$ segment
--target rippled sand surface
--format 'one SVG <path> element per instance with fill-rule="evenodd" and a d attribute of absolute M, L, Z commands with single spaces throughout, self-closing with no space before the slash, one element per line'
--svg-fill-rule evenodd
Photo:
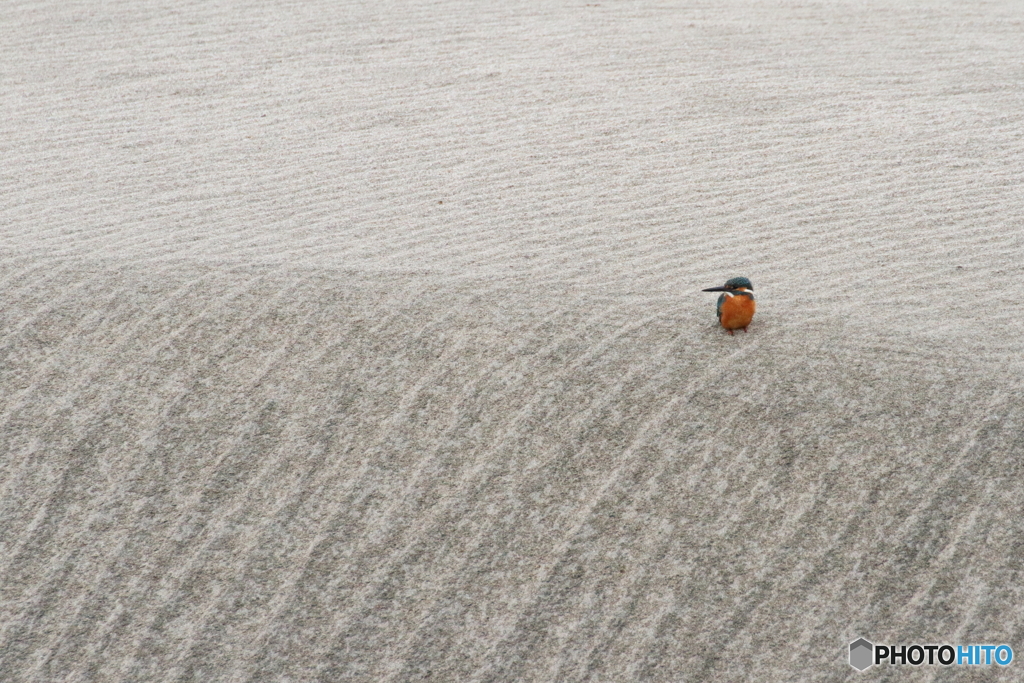
<path fill-rule="evenodd" d="M 1024 311 L 1016 288 L 1024 275 L 1024 8 L 1017 3 L 579 2 L 45 3 L 31 0 L 6 7 L 0 19 L 0 681 L 568 681 L 1017 680 L 1020 667 L 889 667 L 858 675 L 847 663 L 848 643 L 1010 643 L 1024 657 L 1024 406 Z M 714 320 L 714 295 L 699 292 L 738 274 L 753 279 L 760 307 L 748 334 L 726 335 Z"/>

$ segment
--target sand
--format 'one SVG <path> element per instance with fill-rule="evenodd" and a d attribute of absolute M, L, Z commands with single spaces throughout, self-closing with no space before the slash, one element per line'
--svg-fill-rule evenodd
<path fill-rule="evenodd" d="M 1024 8 L 1017 2 L 424 2 L 10 2 L 0 17 L 0 681 L 661 681 L 1020 680 L 1020 661 L 1005 667 L 879 666 L 860 674 L 848 665 L 848 643 L 1009 643 L 1024 657 L 1024 352 L 1024 313 L 1016 287 L 1024 273 Z M 760 308 L 747 334 L 726 335 L 714 320 L 714 295 L 699 291 L 739 274 L 753 279 Z"/>

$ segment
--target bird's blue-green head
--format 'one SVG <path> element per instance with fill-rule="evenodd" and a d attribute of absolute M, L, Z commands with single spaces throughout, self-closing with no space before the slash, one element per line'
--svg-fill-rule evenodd
<path fill-rule="evenodd" d="M 748 277 L 740 277 L 732 278 L 727 281 L 725 285 L 727 288 L 736 289 L 748 289 L 753 291 L 753 286 L 751 281 Z"/>
<path fill-rule="evenodd" d="M 741 276 L 729 279 L 724 286 L 705 289 L 702 291 L 717 291 L 724 292 L 745 289 L 753 291 L 753 286 L 751 281 L 749 278 Z"/>

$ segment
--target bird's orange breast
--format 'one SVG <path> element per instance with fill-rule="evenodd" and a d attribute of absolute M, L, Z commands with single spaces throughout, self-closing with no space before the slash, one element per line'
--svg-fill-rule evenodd
<path fill-rule="evenodd" d="M 726 298 L 722 303 L 720 314 L 720 320 L 722 327 L 728 330 L 733 330 L 747 327 L 753 318 L 756 308 L 756 303 L 750 296 L 735 295 Z"/>

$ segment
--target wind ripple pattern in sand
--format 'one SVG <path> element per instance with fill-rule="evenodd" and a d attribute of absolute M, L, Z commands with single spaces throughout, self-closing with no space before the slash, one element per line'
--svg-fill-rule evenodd
<path fill-rule="evenodd" d="M 544 9 L 525 13 L 494 9 L 454 34 L 423 8 L 399 19 L 363 10 L 284 19 L 269 9 L 248 12 L 246 22 L 212 10 L 204 18 L 211 43 L 179 55 L 189 29 L 160 14 L 122 38 L 113 32 L 129 17 L 77 22 L 72 32 L 20 32 L 5 55 L 27 72 L 48 75 L 52 87 L 11 97 L 7 158 L 26 172 L 5 177 L 10 239 L 48 255 L 291 260 L 366 268 L 431 269 L 451 273 L 578 281 L 592 285 L 627 280 L 645 288 L 662 288 L 695 262 L 786 275 L 793 288 L 819 282 L 867 301 L 911 275 L 924 281 L 997 278 L 1004 255 L 1022 250 L 1014 221 L 1024 145 L 1020 94 L 997 63 L 964 62 L 966 48 L 1007 49 L 1002 17 L 869 13 L 851 15 L 842 35 L 798 13 L 779 19 L 765 7 L 740 24 L 727 10 L 649 11 L 630 16 L 598 8 L 579 18 Z M 51 41 L 70 40 L 82 49 L 103 40 L 126 50 L 139 39 L 151 41 L 146 61 L 126 71 L 108 51 L 109 64 L 67 63 Z M 300 53 L 269 54 L 242 29 L 264 33 L 276 21 L 298 34 L 313 27 Z M 922 31 L 892 35 L 892 24 L 916 17 Z M 566 38 L 587 34 L 601 49 L 583 50 Z M 25 5 L 21 18 L 31 27 L 33 5 Z"/>
<path fill-rule="evenodd" d="M 205 666 L 242 680 L 259 675 L 408 679 L 431 667 L 458 678 L 579 677 L 589 672 L 696 671 L 740 672 L 753 665 L 758 639 L 783 635 L 809 651 L 828 650 L 827 635 L 875 610 L 902 624 L 943 617 L 949 629 L 990 601 L 1009 599 L 1003 541 L 983 552 L 990 595 L 968 599 L 936 589 L 937 582 L 958 581 L 980 549 L 964 541 L 982 534 L 1010 542 L 1003 510 L 1021 501 L 1015 484 L 1023 416 L 994 369 L 939 347 L 881 351 L 806 336 L 788 328 L 735 338 L 641 298 L 432 285 L 429 276 L 326 276 L 278 268 L 235 270 L 205 266 L 151 271 L 64 271 L 61 289 L 80 293 L 55 302 L 25 289 L 15 310 L 35 310 L 34 323 L 4 338 L 3 452 L 4 612 L 5 671 L 26 670 L 26 681 L 87 666 L 113 679 L 171 679 Z M 709 654 L 738 633 L 744 639 L 729 650 L 731 670 Z M 919 566 L 931 568 L 905 587 L 890 578 Z M 102 318 L 81 300 L 105 293 Z M 920 609 L 895 609 L 904 590 Z M 46 662 L 23 669 L 33 652 L 48 652 Z M 87 648 L 106 642 L 101 659 Z M 743 383 L 726 381 L 742 368 Z"/>

